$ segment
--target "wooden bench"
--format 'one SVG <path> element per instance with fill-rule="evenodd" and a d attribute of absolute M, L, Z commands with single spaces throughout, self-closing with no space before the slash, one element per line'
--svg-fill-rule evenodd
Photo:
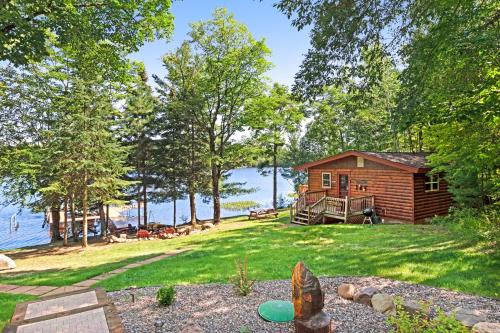
<path fill-rule="evenodd" d="M 278 212 L 275 209 L 271 208 L 266 208 L 268 209 L 252 210 L 250 211 L 248 217 L 249 220 L 253 218 L 256 219 L 264 218 L 268 217 L 273 216 L 276 218 L 278 216 Z"/>

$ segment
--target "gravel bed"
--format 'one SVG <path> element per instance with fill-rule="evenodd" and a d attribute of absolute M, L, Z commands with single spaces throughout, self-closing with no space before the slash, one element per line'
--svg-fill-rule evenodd
<path fill-rule="evenodd" d="M 244 326 L 252 332 L 293 332 L 293 325 L 289 323 L 280 324 L 267 322 L 260 318 L 256 310 L 260 303 L 273 299 L 290 300 L 291 289 L 289 280 L 257 282 L 249 296 L 243 297 L 236 295 L 232 286 L 225 284 L 215 284 L 176 286 L 176 300 L 171 307 L 158 307 L 154 298 L 159 287 L 140 288 L 135 290 L 135 303 L 131 302 L 130 289 L 107 293 L 115 304 L 127 332 L 154 332 L 173 333 L 181 332 L 186 325 L 194 324 L 200 327 L 205 333 L 220 332 L 240 332 Z M 342 299 L 335 293 L 340 283 L 354 283 L 356 287 L 375 286 L 382 292 L 392 295 L 403 296 L 408 299 L 432 301 L 433 306 L 438 306 L 447 311 L 460 307 L 480 310 L 492 322 L 500 322 L 500 300 L 475 296 L 432 287 L 373 277 L 323 277 L 319 279 L 325 294 L 325 312 L 331 314 L 336 333 L 359 332 L 389 332 L 385 315 L 377 313 L 370 307 Z M 155 327 L 159 322 L 163 323 L 161 327 Z"/>

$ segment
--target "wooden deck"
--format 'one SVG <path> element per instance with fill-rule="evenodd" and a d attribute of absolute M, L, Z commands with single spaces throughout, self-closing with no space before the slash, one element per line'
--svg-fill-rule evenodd
<path fill-rule="evenodd" d="M 343 198 L 328 196 L 326 191 L 310 191 L 301 194 L 297 200 L 291 205 L 290 212 L 290 222 L 298 224 L 308 225 L 324 223 L 325 218 L 332 218 L 340 220 L 347 223 L 351 217 L 362 215 L 363 209 L 374 207 L 374 196 L 372 195 L 351 198 L 347 197 Z"/>

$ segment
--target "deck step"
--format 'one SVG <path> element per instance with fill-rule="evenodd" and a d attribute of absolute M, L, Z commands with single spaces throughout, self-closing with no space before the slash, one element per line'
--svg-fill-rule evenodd
<path fill-rule="evenodd" d="M 295 220 L 294 219 L 291 223 L 295 224 L 304 225 L 308 225 L 308 224 L 303 222 L 299 222 Z"/>

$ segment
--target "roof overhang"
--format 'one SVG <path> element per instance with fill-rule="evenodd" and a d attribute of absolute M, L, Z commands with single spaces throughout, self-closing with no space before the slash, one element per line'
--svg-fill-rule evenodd
<path fill-rule="evenodd" d="M 335 161 L 349 156 L 362 157 L 366 159 L 385 165 L 390 166 L 402 170 L 413 173 L 426 173 L 432 169 L 428 168 L 415 167 L 404 164 L 392 161 L 378 157 L 358 151 L 347 151 L 342 153 L 335 155 L 330 156 L 319 160 L 310 162 L 295 166 L 293 170 L 302 171 L 307 171 L 309 168 L 323 164 Z"/>

